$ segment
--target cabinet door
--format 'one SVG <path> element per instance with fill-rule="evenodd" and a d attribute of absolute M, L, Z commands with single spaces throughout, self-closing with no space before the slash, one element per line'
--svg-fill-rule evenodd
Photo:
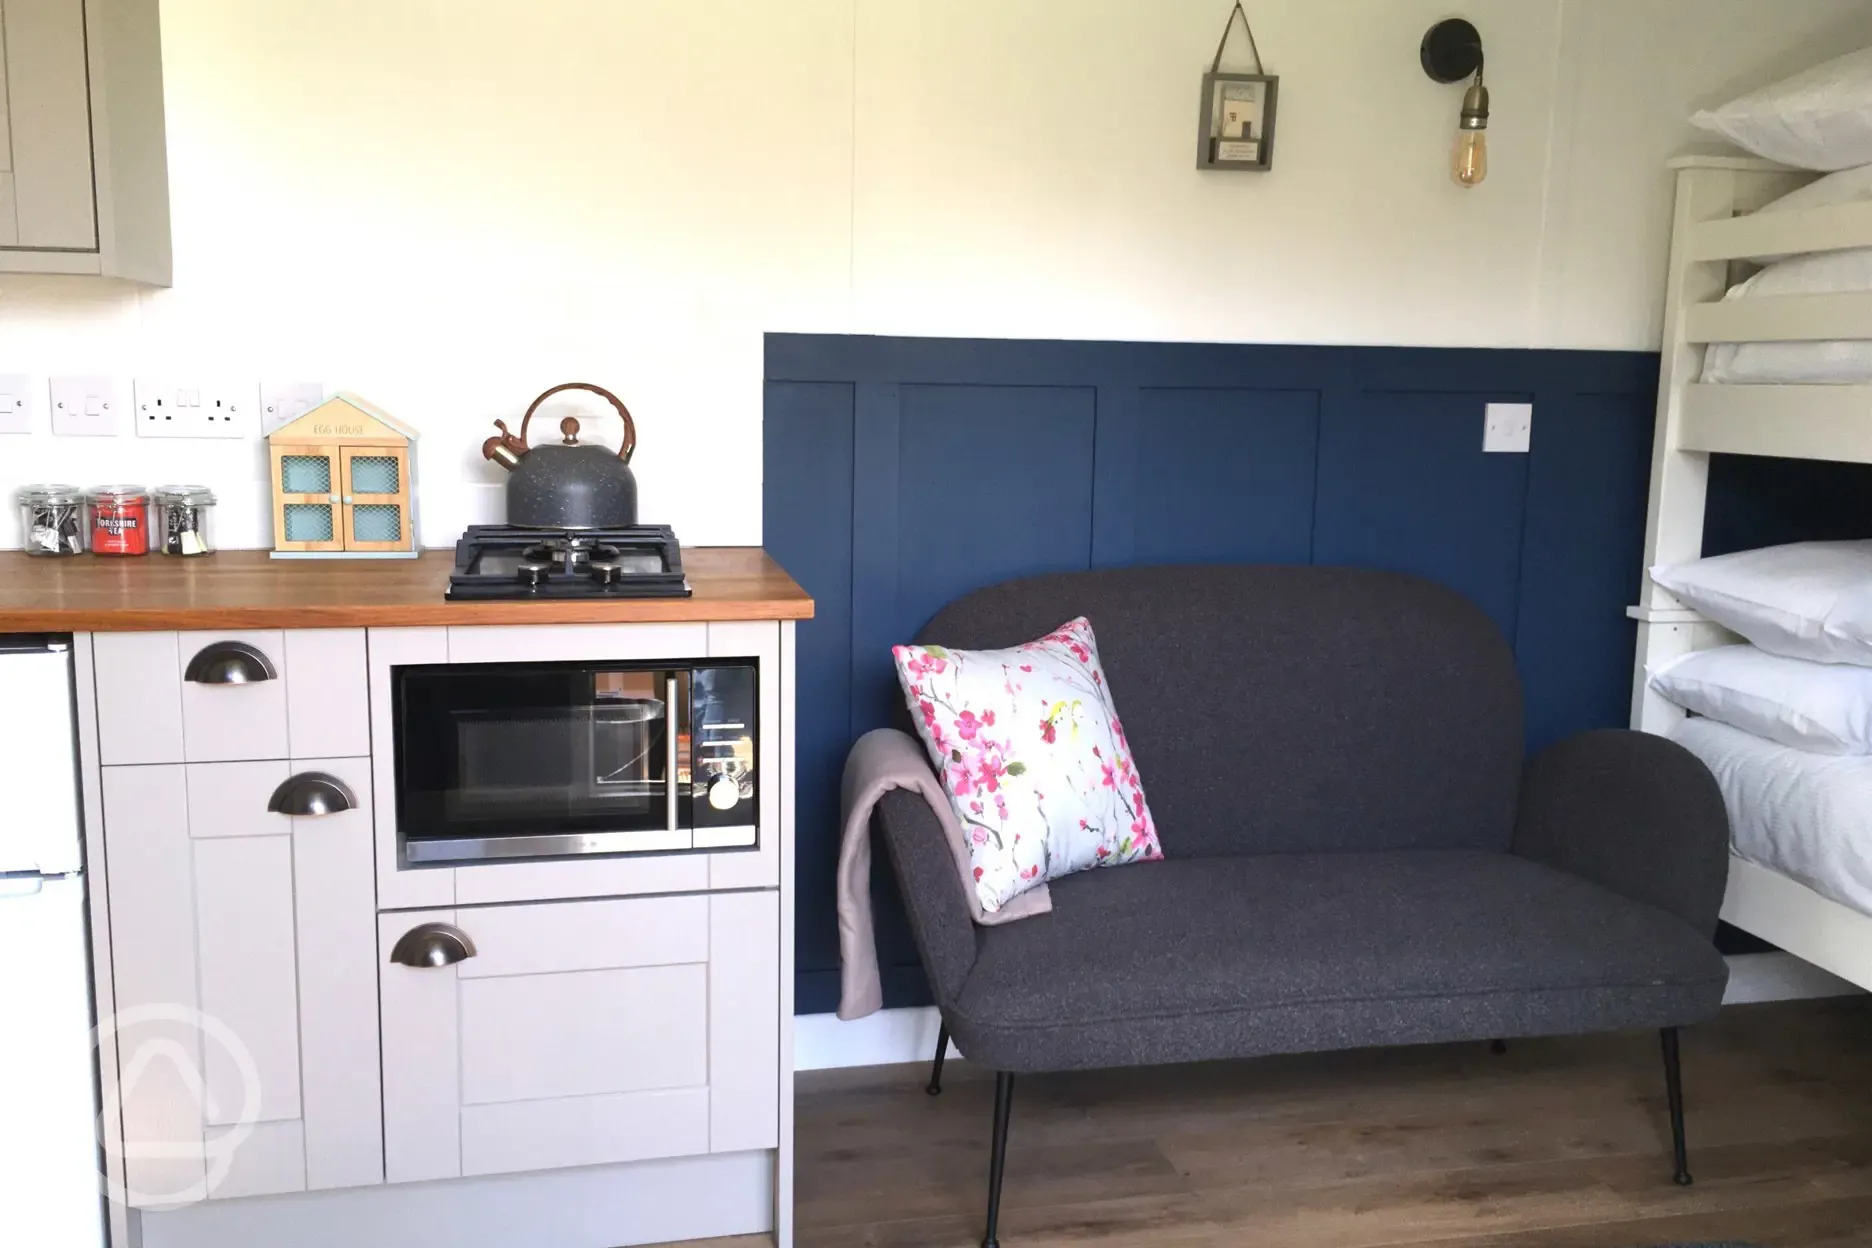
<path fill-rule="evenodd" d="M 141 1207 L 381 1182 L 369 766 L 365 759 L 104 767 L 103 797 L 118 1014 L 119 1068 L 106 1082 L 106 1108 L 121 1104 L 129 1203 Z M 270 813 L 267 802 L 284 779 L 307 770 L 331 774 L 357 798 L 354 809 L 316 818 Z"/>
<path fill-rule="evenodd" d="M 93 188 L 89 87 L 83 0 L 0 0 L 0 60 L 3 71 L 0 111 L 0 244 L 33 249 L 95 251 L 98 245 Z"/>
<path fill-rule="evenodd" d="M 16 208 L 13 185 L 10 118 L 4 8 L 0 8 L 0 249 L 15 247 L 18 241 Z"/>
<path fill-rule="evenodd" d="M 341 507 L 341 461 L 338 447 L 273 445 L 269 447 L 274 488 L 274 548 L 280 551 L 303 552 L 327 552 L 344 550 Z"/>
<path fill-rule="evenodd" d="M 408 500 L 408 454 L 404 448 L 378 447 L 347 447 L 342 449 L 345 544 L 348 552 L 398 551 L 412 549 Z"/>
<path fill-rule="evenodd" d="M 386 1167 L 391 1182 L 558 1168 L 770 1147 L 777 1145 L 777 897 L 770 893 L 575 902 L 393 914 L 380 916 Z M 428 924 L 446 925 L 471 953 L 448 965 L 425 965 L 420 947 L 409 951 L 415 966 L 393 960 L 399 942 Z"/>

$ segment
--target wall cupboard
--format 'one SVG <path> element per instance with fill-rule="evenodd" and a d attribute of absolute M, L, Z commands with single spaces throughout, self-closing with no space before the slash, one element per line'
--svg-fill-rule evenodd
<path fill-rule="evenodd" d="M 172 278 L 158 0 L 0 0 L 0 272 L 91 274 L 167 286 Z"/>

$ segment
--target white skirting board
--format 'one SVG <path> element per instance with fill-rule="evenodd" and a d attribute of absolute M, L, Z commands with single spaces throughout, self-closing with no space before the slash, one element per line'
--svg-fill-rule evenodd
<path fill-rule="evenodd" d="M 795 1071 L 930 1061 L 940 1021 L 934 1007 L 887 1009 L 863 1019 L 843 1023 L 833 1014 L 802 1015 L 795 1019 Z M 1785 952 L 1729 956 L 1730 980 L 1724 1003 L 1731 1005 L 1827 997 L 1860 992 L 1856 986 Z M 951 1043 L 949 1057 L 960 1056 Z"/>
<path fill-rule="evenodd" d="M 208 1203 L 177 1211 L 141 1214 L 142 1248 L 428 1248 L 516 1248 L 540 1244 L 561 1248 L 606 1248 L 765 1232 L 773 1225 L 773 1153 L 761 1151 L 472 1179 L 388 1185 Z"/>

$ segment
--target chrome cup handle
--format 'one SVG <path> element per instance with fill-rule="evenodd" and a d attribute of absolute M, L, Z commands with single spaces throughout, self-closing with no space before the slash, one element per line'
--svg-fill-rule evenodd
<path fill-rule="evenodd" d="M 391 962 L 418 969 L 442 968 L 476 956 L 477 951 L 472 939 L 458 928 L 442 923 L 425 923 L 409 930 L 395 944 L 390 955 Z"/>
<path fill-rule="evenodd" d="M 293 816 L 320 816 L 344 812 L 356 808 L 356 797 L 340 778 L 321 772 L 306 772 L 291 776 L 275 789 L 268 802 L 268 811 Z"/>
<path fill-rule="evenodd" d="M 277 671 L 264 653 L 249 644 L 235 641 L 220 641 L 205 647 L 191 658 L 184 672 L 187 681 L 204 684 L 242 684 L 277 679 Z"/>

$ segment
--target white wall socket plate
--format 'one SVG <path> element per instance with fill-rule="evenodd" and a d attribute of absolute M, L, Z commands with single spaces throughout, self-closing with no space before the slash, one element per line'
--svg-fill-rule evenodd
<path fill-rule="evenodd" d="M 104 377 L 68 377 L 51 377 L 49 384 L 52 432 L 61 436 L 116 436 L 121 430 L 126 405 L 122 397 L 122 388 L 116 379 Z"/>
<path fill-rule="evenodd" d="M 27 434 L 33 432 L 34 406 L 30 376 L 21 374 L 0 374 L 0 433 Z"/>
<path fill-rule="evenodd" d="M 138 379 L 135 383 L 135 431 L 138 437 L 215 438 L 245 438 L 257 432 L 258 385 L 254 384 L 209 384 Z"/>
<path fill-rule="evenodd" d="M 1531 423 L 1533 408 L 1532 403 L 1490 403 L 1486 405 L 1483 451 L 1489 453 L 1528 453 L 1531 445 Z"/>
<path fill-rule="evenodd" d="M 322 403 L 327 396 L 321 382 L 261 382 L 262 432 L 269 433 Z"/>

